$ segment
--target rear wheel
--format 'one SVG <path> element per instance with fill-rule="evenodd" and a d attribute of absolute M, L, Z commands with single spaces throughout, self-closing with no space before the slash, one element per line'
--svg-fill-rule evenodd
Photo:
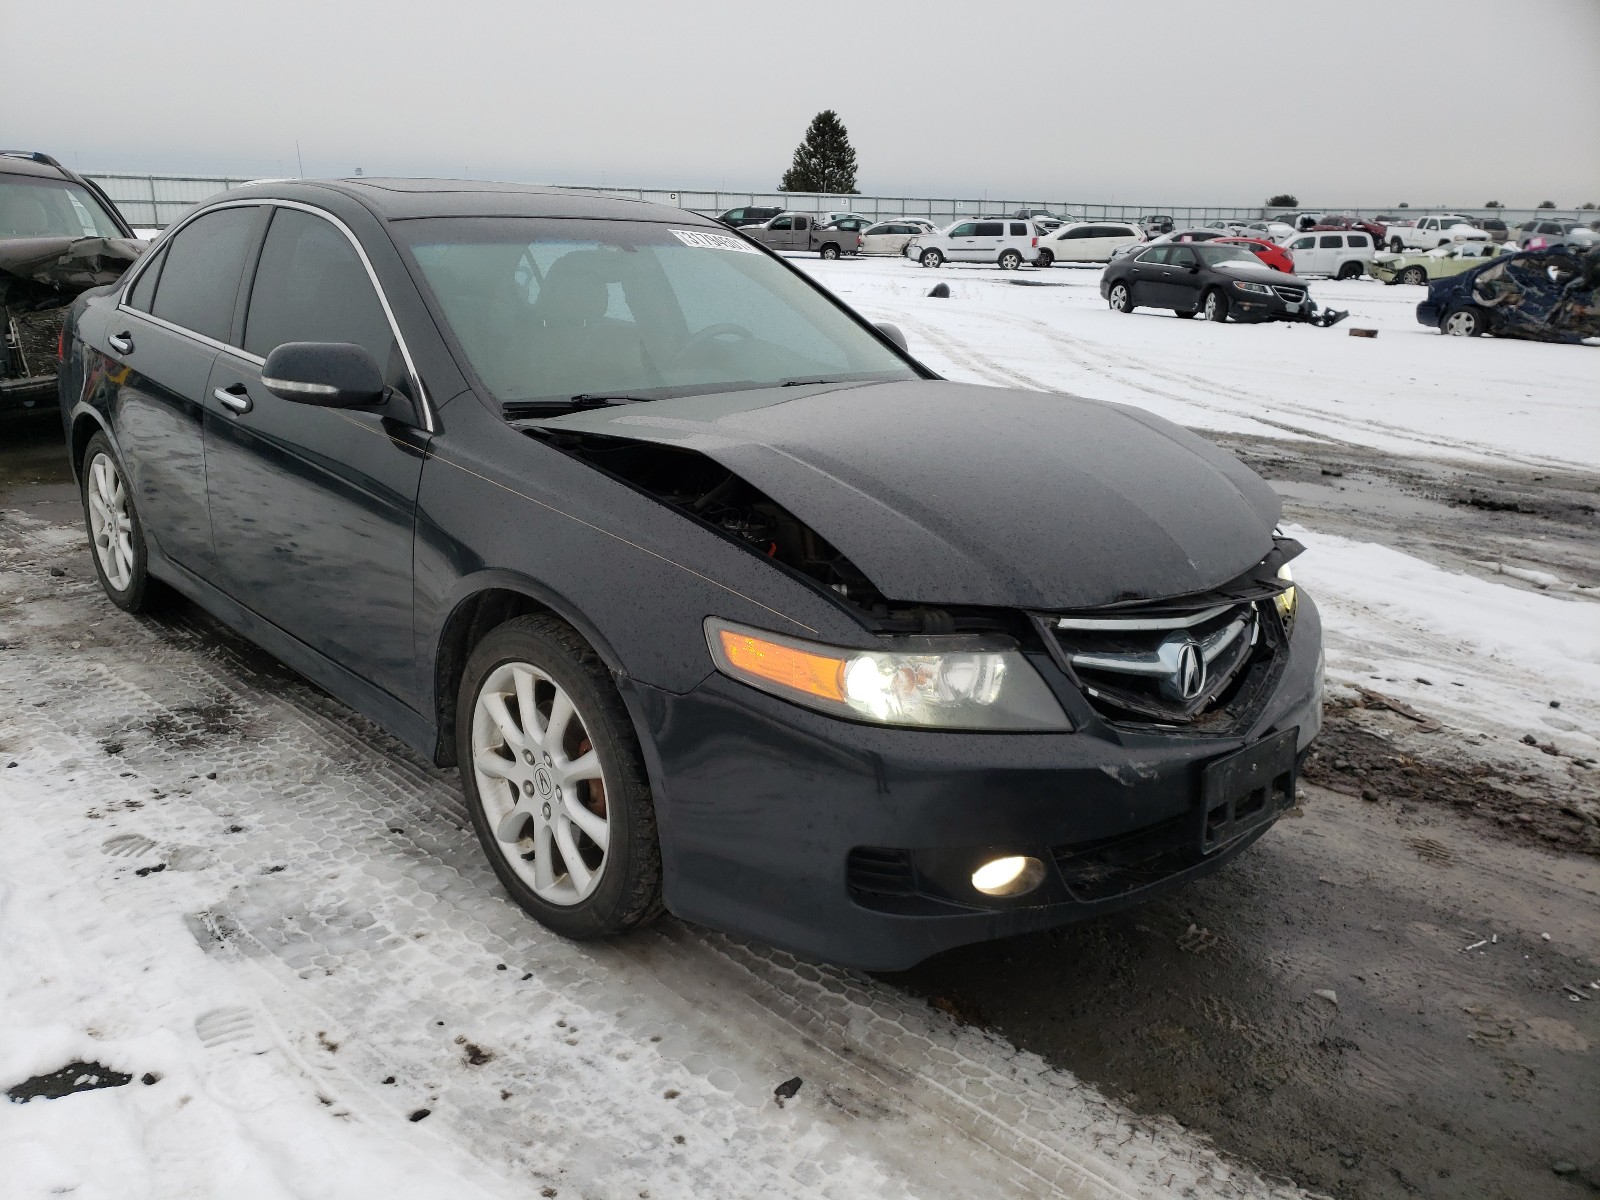
<path fill-rule="evenodd" d="M 495 872 L 512 898 L 545 926 L 564 936 L 581 939 L 618 935 L 654 918 L 661 910 L 661 866 L 651 794 L 633 729 L 605 666 L 571 626 L 553 616 L 523 616 L 497 627 L 478 644 L 465 667 L 458 701 L 456 734 L 463 786 L 472 822 Z"/>
<path fill-rule="evenodd" d="M 1119 282 L 1111 286 L 1108 297 L 1110 309 L 1123 313 L 1130 313 L 1134 307 L 1131 301 L 1131 295 L 1126 284 Z"/>
<path fill-rule="evenodd" d="M 1396 253 L 1403 253 L 1406 247 L 1400 238 L 1396 237 L 1391 239 L 1389 246 L 1390 250 Z"/>
<path fill-rule="evenodd" d="M 829 243 L 820 248 L 820 257 L 825 260 L 836 260 L 840 258 L 840 248 L 836 245 Z"/>
<path fill-rule="evenodd" d="M 1483 310 L 1470 306 L 1465 306 L 1451 311 L 1446 317 L 1441 326 L 1442 332 L 1447 335 L 1473 337 L 1482 335 L 1486 330 L 1487 323 Z"/>
<path fill-rule="evenodd" d="M 1341 265 L 1335 277 L 1338 281 L 1358 277 L 1364 272 L 1360 263 L 1351 261 Z"/>
<path fill-rule="evenodd" d="M 1227 319 L 1228 309 L 1228 298 L 1217 289 L 1212 289 L 1207 292 L 1203 302 L 1203 312 L 1206 320 L 1214 322 L 1223 322 Z"/>
<path fill-rule="evenodd" d="M 161 585 L 148 575 L 148 555 L 141 524 L 121 465 L 105 433 L 95 433 L 88 442 L 80 470 L 80 484 L 86 524 L 91 540 L 96 573 L 107 596 L 120 608 L 129 612 L 147 611 L 159 598 Z"/>
<path fill-rule="evenodd" d="M 998 266 L 1003 270 L 1015 270 L 1021 267 L 1023 261 L 1020 253 L 1014 250 L 1006 250 L 999 255 Z"/>
<path fill-rule="evenodd" d="M 1411 266 L 1402 270 L 1396 278 L 1397 282 L 1418 285 L 1426 283 L 1427 279 L 1425 270 L 1419 266 Z"/>
<path fill-rule="evenodd" d="M 929 249 L 922 252 L 920 260 L 922 266 L 928 268 L 937 268 L 943 266 L 944 257 L 938 249 Z"/>

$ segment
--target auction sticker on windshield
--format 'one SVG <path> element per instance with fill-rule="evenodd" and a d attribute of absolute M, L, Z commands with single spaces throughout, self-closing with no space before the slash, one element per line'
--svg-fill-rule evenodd
<path fill-rule="evenodd" d="M 750 253 L 759 253 L 756 247 L 736 237 L 715 233 L 677 229 L 668 230 L 684 244 L 692 247 L 718 249 Z"/>

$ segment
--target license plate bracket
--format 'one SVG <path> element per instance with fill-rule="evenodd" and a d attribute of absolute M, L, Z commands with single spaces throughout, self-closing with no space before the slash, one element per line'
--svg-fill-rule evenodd
<path fill-rule="evenodd" d="M 1280 732 L 1206 764 L 1203 770 L 1200 840 L 1202 853 L 1211 854 L 1271 820 L 1294 803 L 1297 769 L 1297 727 Z"/>

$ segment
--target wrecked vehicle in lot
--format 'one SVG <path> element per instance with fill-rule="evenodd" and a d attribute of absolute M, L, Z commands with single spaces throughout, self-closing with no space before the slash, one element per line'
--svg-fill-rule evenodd
<path fill-rule="evenodd" d="M 574 938 L 621 934 L 661 911 L 857 967 L 904 968 L 944 948 L 1061 923 L 1143 899 L 1217 868 L 1259 837 L 1292 802 L 1298 764 L 1320 728 L 1323 665 L 1317 608 L 1293 585 L 1275 492 L 1230 454 L 1139 408 L 941 381 L 907 354 L 897 330 L 871 325 L 782 259 L 703 217 L 637 202 L 511 185 L 370 179 L 245 187 L 200 207 L 164 235 L 120 286 L 81 298 L 69 316 L 62 407 L 102 585 L 116 605 L 138 611 L 173 586 L 440 764 L 459 764 L 472 823 L 506 891 L 546 926 Z"/>
<path fill-rule="evenodd" d="M 1482 265 L 1489 259 L 1514 251 L 1515 247 L 1493 242 L 1461 242 L 1447 245 L 1423 252 L 1410 252 L 1402 254 L 1386 251 L 1376 253 L 1367 268 L 1372 276 L 1388 284 L 1423 284 L 1432 280 L 1455 275 Z"/>
<path fill-rule="evenodd" d="M 1427 297 L 1416 306 L 1417 321 L 1453 336 L 1493 336 L 1572 344 L 1600 337 L 1600 248 L 1581 249 L 1560 246 L 1505 254 L 1463 274 L 1430 283 Z"/>
<path fill-rule="evenodd" d="M 50 409 L 55 401 L 57 354 L 62 321 L 68 305 L 84 290 L 116 281 L 144 249 L 120 214 L 99 189 L 44 154 L 12 151 L 0 153 L 0 416 Z"/>
<path fill-rule="evenodd" d="M 1301 277 L 1274 269 L 1241 244 L 1213 241 L 1196 242 L 1157 242 L 1138 252 L 1113 259 L 1101 277 L 1100 293 L 1114 311 L 1130 314 L 1136 307 L 1166 308 L 1185 318 L 1203 314 L 1208 321 L 1223 322 L 1231 318 L 1239 322 L 1298 321 L 1326 326 L 1345 318 L 1347 312 L 1321 309 L 1310 296 L 1309 284 Z"/>

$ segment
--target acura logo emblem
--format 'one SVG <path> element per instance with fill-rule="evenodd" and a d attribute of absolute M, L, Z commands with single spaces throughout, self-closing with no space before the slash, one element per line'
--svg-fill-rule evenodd
<path fill-rule="evenodd" d="M 1196 698 L 1204 688 L 1206 680 L 1206 665 L 1198 645 L 1191 638 L 1180 645 L 1172 678 L 1172 683 L 1179 696 L 1187 702 Z"/>

